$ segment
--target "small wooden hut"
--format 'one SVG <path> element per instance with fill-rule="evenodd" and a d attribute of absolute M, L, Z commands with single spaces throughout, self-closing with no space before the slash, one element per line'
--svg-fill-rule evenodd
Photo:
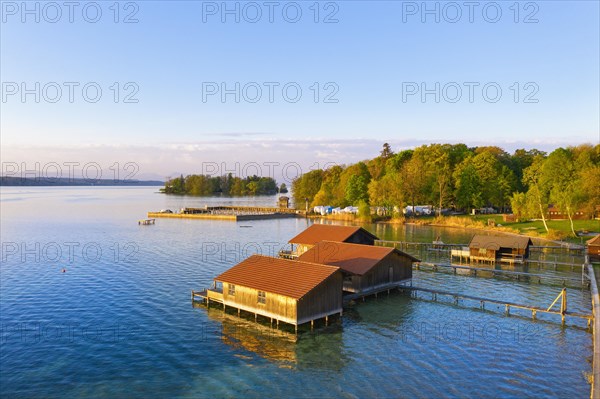
<path fill-rule="evenodd" d="M 362 294 L 375 293 L 397 285 L 412 278 L 412 263 L 421 261 L 412 256 L 391 247 L 373 246 L 327 241 L 321 241 L 300 256 L 297 260 L 324 264 L 339 267 L 344 275 L 343 290 L 349 293 Z"/>
<path fill-rule="evenodd" d="M 515 263 L 521 262 L 529 257 L 529 246 L 533 244 L 529 237 L 521 236 L 511 236 L 513 235 L 501 236 L 475 235 L 472 239 L 469 246 L 470 259 L 476 261 L 497 261 Z"/>
<path fill-rule="evenodd" d="M 253 255 L 216 277 L 214 287 L 206 292 L 208 301 L 216 301 L 235 308 L 270 318 L 278 323 L 282 321 L 296 326 L 318 319 L 342 313 L 342 275 L 339 267 L 257 255 Z"/>
<path fill-rule="evenodd" d="M 596 235 L 595 237 L 587 241 L 587 253 L 589 257 L 590 261 L 592 261 L 596 262 L 596 261 L 600 262 L 600 235 Z"/>
<path fill-rule="evenodd" d="M 367 245 L 374 245 L 374 241 L 379 239 L 377 237 L 361 227 L 353 226 L 327 225 L 325 224 L 313 224 L 298 235 L 288 241 L 292 245 L 291 256 L 299 256 L 314 246 L 321 241 L 326 241 L 343 242 Z M 296 247 L 294 250 L 294 244 Z"/>
<path fill-rule="evenodd" d="M 285 196 L 280 196 L 278 199 L 278 208 L 285 209 L 289 208 L 289 197 Z"/>

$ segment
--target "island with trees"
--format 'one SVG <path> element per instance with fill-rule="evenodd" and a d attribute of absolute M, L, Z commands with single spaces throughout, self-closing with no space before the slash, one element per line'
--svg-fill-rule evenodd
<path fill-rule="evenodd" d="M 279 187 L 274 179 L 270 177 L 249 176 L 244 178 L 236 177 L 231 174 L 221 176 L 195 175 L 182 176 L 167 180 L 164 187 L 161 192 L 169 194 L 204 196 L 222 195 L 225 196 L 242 196 L 273 195 L 277 193 L 287 193 L 287 188 L 284 183 Z"/>

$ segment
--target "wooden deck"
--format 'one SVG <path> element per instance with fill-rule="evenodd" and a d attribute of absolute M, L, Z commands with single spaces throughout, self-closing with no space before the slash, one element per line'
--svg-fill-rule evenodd
<path fill-rule="evenodd" d="M 366 297 L 371 296 L 376 296 L 377 298 L 378 294 L 386 292 L 388 294 L 393 290 L 402 288 L 409 285 L 413 279 L 406 279 L 400 281 L 384 284 L 356 293 L 350 293 L 344 294 L 343 299 L 344 303 L 348 303 L 353 300 L 360 299 L 364 301 Z"/>
<path fill-rule="evenodd" d="M 148 217 L 159 218 L 174 218 L 197 219 L 220 220 L 243 221 L 288 218 L 292 218 L 297 216 L 296 210 L 290 208 L 242 206 L 207 206 L 202 208 L 183 208 L 180 213 L 158 212 L 148 212 Z"/>

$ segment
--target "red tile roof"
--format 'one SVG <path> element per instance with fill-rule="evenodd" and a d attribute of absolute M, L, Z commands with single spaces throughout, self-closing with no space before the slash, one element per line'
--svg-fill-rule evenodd
<path fill-rule="evenodd" d="M 590 245 L 600 245 L 600 235 L 596 235 L 595 237 L 587 241 L 587 244 Z"/>
<path fill-rule="evenodd" d="M 366 273 L 370 270 L 386 257 L 393 252 L 406 257 L 415 262 L 419 262 L 420 260 L 412 256 L 391 247 L 376 246 L 346 243 L 327 241 L 321 241 L 312 248 L 300 256 L 298 260 L 325 264 L 339 267 L 343 270 L 356 275 L 362 275 Z"/>
<path fill-rule="evenodd" d="M 377 240 L 378 238 L 361 227 L 355 226 L 343 226 L 335 225 L 317 224 L 315 223 L 293 238 L 288 241 L 289 243 L 314 245 L 316 243 L 324 240 L 342 242 L 349 238 L 354 234 L 361 231 L 365 234 L 370 236 Z"/>
<path fill-rule="evenodd" d="M 338 267 L 265 256 L 259 255 L 253 255 L 216 277 L 215 280 L 277 294 L 297 299 L 302 297 L 339 270 Z"/>

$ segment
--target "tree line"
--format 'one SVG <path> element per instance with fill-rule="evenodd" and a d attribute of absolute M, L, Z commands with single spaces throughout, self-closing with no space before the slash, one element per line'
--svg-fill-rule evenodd
<path fill-rule="evenodd" d="M 195 175 L 181 176 L 173 179 L 169 179 L 165 182 L 165 186 L 161 191 L 168 194 L 182 194 L 202 196 L 220 195 L 231 196 L 273 195 L 278 192 L 285 193 L 287 189 L 284 182 L 279 188 L 274 178 L 268 177 L 249 176 L 244 178 L 234 177 L 231 173 L 223 176 Z"/>
<path fill-rule="evenodd" d="M 501 211 L 511 210 L 519 218 L 540 218 L 545 221 L 548 206 L 552 204 L 571 220 L 575 211 L 582 211 L 591 218 L 600 202 L 600 145 L 593 146 L 588 144 L 556 149 L 549 154 L 536 149 L 519 149 L 510 154 L 497 146 L 468 147 L 464 144 L 432 144 L 394 153 L 387 142 L 378 157 L 349 165 L 337 165 L 324 170 L 314 170 L 300 176 L 292 182 L 292 190 L 296 206 L 301 208 L 307 198 L 311 206 L 324 205 L 344 207 L 350 205 L 367 204 L 386 208 L 391 211 L 408 205 L 433 204 L 440 210 L 444 208 L 467 211 L 473 208 L 493 207 Z"/>

